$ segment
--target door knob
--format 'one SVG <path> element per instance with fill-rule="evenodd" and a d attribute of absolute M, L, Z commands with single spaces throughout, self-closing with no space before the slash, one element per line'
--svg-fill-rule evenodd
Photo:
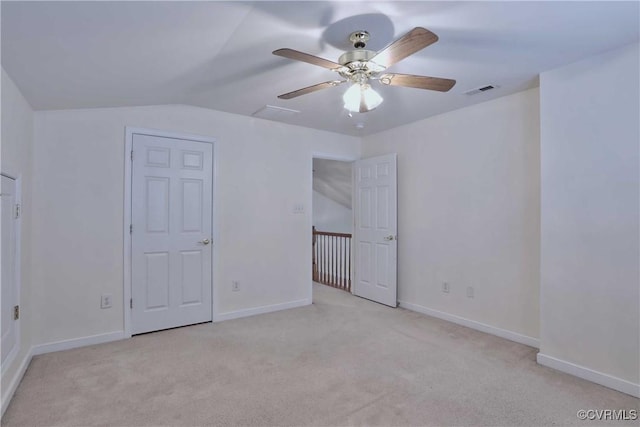
<path fill-rule="evenodd" d="M 201 243 L 205 245 L 207 245 L 211 242 L 210 241 L 207 237 L 207 239 L 204 239 L 198 243 Z"/>
<path fill-rule="evenodd" d="M 384 237 L 384 240 L 389 241 L 391 241 L 395 239 L 395 236 L 394 235 L 391 235 Z"/>

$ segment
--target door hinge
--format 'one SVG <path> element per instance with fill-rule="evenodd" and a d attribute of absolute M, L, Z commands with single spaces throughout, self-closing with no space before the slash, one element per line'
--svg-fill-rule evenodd
<path fill-rule="evenodd" d="M 20 313 L 19 305 L 15 305 L 17 306 L 14 306 L 14 320 L 18 320 L 19 319 Z"/>
<path fill-rule="evenodd" d="M 21 212 L 21 206 L 20 204 L 16 204 L 15 207 L 15 219 L 16 219 L 20 218 Z"/>
<path fill-rule="evenodd" d="M 133 306 L 133 301 L 134 300 L 130 299 L 130 307 L 132 310 Z"/>
<path fill-rule="evenodd" d="M 130 234 L 132 234 L 133 230 L 133 226 L 134 225 L 130 224 Z"/>
<path fill-rule="evenodd" d="M 131 150 L 130 155 L 131 160 L 133 161 L 134 157 L 134 152 L 135 151 Z"/>

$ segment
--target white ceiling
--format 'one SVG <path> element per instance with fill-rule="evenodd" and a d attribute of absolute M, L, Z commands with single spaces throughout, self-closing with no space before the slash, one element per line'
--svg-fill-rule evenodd
<path fill-rule="evenodd" d="M 241 2 L 1 2 L 2 65 L 35 109 L 63 109 L 165 104 L 188 104 L 249 116 L 268 104 L 297 110 L 301 113 L 277 120 L 303 126 L 353 135 L 366 135 L 535 86 L 539 73 L 639 39 L 639 2 L 395 2 Z M 289 100 L 278 100 L 279 94 L 336 78 L 334 72 L 305 63 L 299 63 L 272 55 L 271 51 L 286 46 L 335 61 L 349 47 L 348 36 L 353 31 L 363 29 L 372 33 L 368 48 L 379 50 L 417 25 L 437 33 L 441 40 L 390 68 L 390 72 L 425 75 L 457 79 L 457 84 L 448 94 L 400 87 L 375 86 L 386 100 L 377 110 L 349 117 L 341 102 L 344 85 Z M 463 93 L 486 84 L 499 85 L 499 89 L 472 96 Z"/>

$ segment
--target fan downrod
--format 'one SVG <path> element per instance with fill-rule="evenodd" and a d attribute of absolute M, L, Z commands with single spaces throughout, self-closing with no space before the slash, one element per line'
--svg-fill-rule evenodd
<path fill-rule="evenodd" d="M 353 44 L 355 50 L 348 51 L 341 55 L 337 62 L 348 68 L 341 72 L 339 71 L 342 76 L 348 78 L 355 70 L 368 70 L 368 61 L 378 53 L 376 52 L 365 49 L 366 45 L 370 38 L 369 32 L 365 30 L 359 30 L 351 33 L 349 39 Z"/>
<path fill-rule="evenodd" d="M 359 30 L 354 32 L 350 34 L 349 40 L 353 43 L 354 48 L 358 49 L 362 49 L 366 46 L 366 42 L 370 39 L 370 35 L 367 31 L 363 30 Z"/>

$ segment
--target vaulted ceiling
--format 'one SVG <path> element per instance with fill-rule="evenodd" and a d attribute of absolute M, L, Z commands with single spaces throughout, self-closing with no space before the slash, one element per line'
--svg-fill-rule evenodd
<path fill-rule="evenodd" d="M 276 2 L 92 2 L 1 2 L 2 65 L 35 109 L 65 109 L 163 104 L 187 104 L 250 116 L 267 104 L 292 109 L 300 113 L 274 116 L 277 121 L 353 135 L 366 135 L 535 86 L 539 73 L 585 57 L 639 40 L 639 2 L 397 2 L 314 2 L 298 1 Z M 349 116 L 342 103 L 343 85 L 289 100 L 278 100 L 277 95 L 335 78 L 335 73 L 319 67 L 274 56 L 271 51 L 285 46 L 335 61 L 341 53 L 350 49 L 349 34 L 356 30 L 368 30 L 372 36 L 367 48 L 377 51 L 418 25 L 437 33 L 441 40 L 391 67 L 388 71 L 457 79 L 456 87 L 446 93 L 399 87 L 375 86 L 384 98 L 383 104 L 372 112 Z M 465 92 L 489 84 L 499 88 L 472 96 Z"/>

